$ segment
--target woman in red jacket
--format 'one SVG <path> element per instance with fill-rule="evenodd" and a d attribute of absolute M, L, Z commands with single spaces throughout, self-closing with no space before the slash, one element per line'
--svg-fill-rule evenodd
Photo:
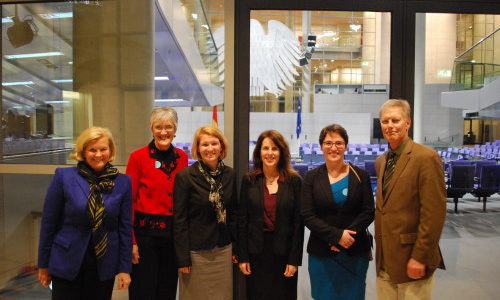
<path fill-rule="evenodd" d="M 134 213 L 132 263 L 133 261 L 132 280 L 129 290 L 129 296 L 131 300 L 136 299 L 144 300 L 153 299 L 175 299 L 177 286 L 177 269 L 174 254 L 172 238 L 173 204 L 173 186 L 176 173 L 187 166 L 188 160 L 187 154 L 183 150 L 173 147 L 172 142 L 176 134 L 178 120 L 176 111 L 168 107 L 160 107 L 154 109 L 151 115 L 150 122 L 153 139 L 148 145 L 137 150 L 131 154 L 127 166 L 126 174 L 131 177 L 133 206 Z"/>

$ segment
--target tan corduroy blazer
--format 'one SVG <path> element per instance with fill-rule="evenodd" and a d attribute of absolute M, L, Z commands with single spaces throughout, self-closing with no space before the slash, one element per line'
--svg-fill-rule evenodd
<path fill-rule="evenodd" d="M 385 270 L 389 275 L 393 283 L 397 284 L 412 281 L 407 275 L 407 263 L 411 257 L 426 265 L 427 269 L 425 278 L 430 277 L 436 268 L 445 268 L 439 246 L 439 242 L 446 215 L 446 194 L 443 169 L 441 160 L 437 153 L 433 150 L 409 140 L 398 160 L 385 197 L 382 196 L 382 184 L 386 163 L 387 152 L 377 158 L 375 165 L 377 176 L 377 192 L 375 222 L 376 252 L 376 266 L 378 275 L 383 260 Z"/>

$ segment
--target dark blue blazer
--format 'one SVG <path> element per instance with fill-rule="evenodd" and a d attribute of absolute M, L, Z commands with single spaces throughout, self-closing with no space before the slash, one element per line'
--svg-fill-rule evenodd
<path fill-rule="evenodd" d="M 40 237 L 38 264 L 39 268 L 48 268 L 49 274 L 65 279 L 72 280 L 77 276 L 91 238 L 91 232 L 89 218 L 87 212 L 87 205 L 89 190 L 89 184 L 78 172 L 76 167 L 56 169 L 54 178 L 48 189 L 44 205 Z M 115 179 L 115 185 L 111 193 L 104 193 L 105 214 L 104 225 L 107 231 L 108 240 L 106 253 L 98 265 L 99 280 L 111 279 L 118 273 L 131 273 L 132 225 L 131 186 L 129 177 L 120 173 Z"/>

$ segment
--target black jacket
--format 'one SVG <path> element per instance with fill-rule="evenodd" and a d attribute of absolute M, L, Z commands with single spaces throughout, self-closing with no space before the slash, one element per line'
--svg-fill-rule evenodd
<path fill-rule="evenodd" d="M 302 203 L 301 212 L 304 222 L 311 232 L 307 247 L 308 253 L 315 256 L 322 257 L 334 256 L 336 252 L 330 249 L 331 244 L 351 255 L 367 255 L 372 244 L 366 230 L 374 218 L 374 200 L 369 175 L 366 171 L 350 164 L 348 193 L 346 201 L 341 208 L 334 201 L 325 164 L 324 164 L 306 173 L 302 186 L 301 199 Z M 356 231 L 355 242 L 347 251 L 338 244 L 344 229 Z"/>
<path fill-rule="evenodd" d="M 286 181 L 278 180 L 278 188 L 276 208 L 276 215 L 274 237 L 274 255 L 285 256 L 289 257 L 287 263 L 291 265 L 297 266 L 301 265 L 304 233 L 304 227 L 300 215 L 300 198 L 301 178 L 298 176 L 294 176 Z M 263 216 L 264 212 L 263 201 L 263 174 L 259 174 L 253 179 L 248 175 L 244 176 L 242 181 L 240 195 L 240 202 L 238 212 L 238 258 L 240 262 L 249 262 L 249 254 L 256 255 L 263 253 L 264 241 L 264 225 Z"/>
<path fill-rule="evenodd" d="M 194 165 L 177 172 L 174 185 L 174 223 L 173 227 L 174 235 L 174 244 L 178 267 L 184 267 L 191 266 L 190 253 L 191 250 L 208 250 L 216 247 L 219 236 L 219 229 L 213 204 L 209 200 L 210 186 L 201 173 L 198 168 L 198 161 Z M 226 225 L 230 232 L 232 241 L 236 240 L 236 222 L 237 194 L 235 180 L 235 171 L 226 165 L 222 175 L 223 204 L 226 209 Z"/>

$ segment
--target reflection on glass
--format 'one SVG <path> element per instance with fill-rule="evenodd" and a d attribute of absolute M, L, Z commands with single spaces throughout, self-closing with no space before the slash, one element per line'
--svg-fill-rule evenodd
<path fill-rule="evenodd" d="M 317 141 L 320 130 L 327 125 L 337 123 L 347 128 L 351 135 L 346 155 L 346 160 L 362 165 L 367 160 L 373 160 L 385 150 L 380 135 L 375 134 L 374 120 L 378 117 L 378 110 L 381 104 L 389 98 L 390 26 L 391 18 L 390 13 L 368 12 L 302 11 L 251 11 L 250 46 L 250 158 L 257 137 L 263 130 L 276 129 L 289 141 L 295 167 L 300 170 L 312 168 L 323 162 L 321 148 Z M 265 66 L 267 71 L 263 74 L 255 72 Z M 298 56 L 294 55 L 294 46 L 298 45 Z M 279 88 L 274 88 L 269 82 L 274 83 Z"/>
<path fill-rule="evenodd" d="M 73 132 L 72 127 L 72 99 L 65 98 L 63 91 L 73 91 L 73 74 L 72 27 L 73 5 L 69 3 L 49 3 L 45 4 L 24 5 L 20 4 L 2 6 L 2 44 L 2 113 L 1 128 L 3 157 L 34 153 L 41 151 L 63 151 L 70 147 Z M 54 126 L 57 123 L 65 126 Z M 64 159 L 59 163 L 65 163 Z"/>

